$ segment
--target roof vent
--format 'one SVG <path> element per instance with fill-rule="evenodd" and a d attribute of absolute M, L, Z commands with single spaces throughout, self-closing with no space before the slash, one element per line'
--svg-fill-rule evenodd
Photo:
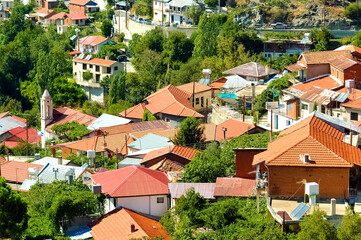
<path fill-rule="evenodd" d="M 299 157 L 300 155 L 300 160 L 304 163 L 310 163 L 312 161 L 310 155 L 308 154 L 300 154 Z"/>
<path fill-rule="evenodd" d="M 131 233 L 133 233 L 137 230 L 136 229 L 134 224 L 131 224 L 130 228 L 131 226 Z"/>

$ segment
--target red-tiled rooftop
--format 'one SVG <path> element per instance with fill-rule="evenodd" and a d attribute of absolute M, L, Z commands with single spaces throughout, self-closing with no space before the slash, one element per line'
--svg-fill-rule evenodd
<path fill-rule="evenodd" d="M 92 64 L 96 65 L 107 66 L 107 67 L 111 66 L 116 63 L 116 61 L 104 59 L 97 58 L 93 58 L 89 60 L 76 58 L 72 60 L 75 62 L 78 62 Z"/>
<path fill-rule="evenodd" d="M 358 98 L 352 101 L 350 101 L 341 105 L 344 107 L 346 107 L 356 109 L 361 109 L 361 97 Z"/>
<path fill-rule="evenodd" d="M 142 163 L 146 162 L 158 157 L 165 155 L 169 153 L 172 153 L 181 157 L 185 158 L 189 160 L 192 160 L 196 154 L 199 151 L 195 149 L 190 147 L 180 146 L 175 146 L 173 145 L 171 146 L 155 150 L 148 153 L 147 153 L 145 157 L 143 158 Z"/>
<path fill-rule="evenodd" d="M 128 118 L 141 119 L 143 118 L 144 113 L 146 109 L 145 108 L 145 103 L 140 103 L 136 105 L 128 109 L 127 109 L 120 113 L 120 116 Z"/>
<path fill-rule="evenodd" d="M 343 85 L 342 84 L 342 83 L 338 81 L 334 78 L 330 76 L 324 76 L 326 77 L 322 77 L 312 80 L 302 83 L 297 84 L 292 86 L 291 87 L 305 92 L 316 86 L 325 89 L 329 89 L 329 90 L 337 88 Z"/>
<path fill-rule="evenodd" d="M 28 169 L 31 168 L 37 168 L 39 171 L 45 166 L 41 165 L 23 162 L 15 161 L 10 161 L 1 165 L 1 176 L 5 178 L 6 180 L 10 182 L 23 183 L 25 179 L 28 179 L 29 177 Z"/>
<path fill-rule="evenodd" d="M 220 177 L 216 179 L 214 194 L 215 197 L 248 197 L 253 195 L 253 190 L 256 186 L 256 182 L 254 179 L 234 178 L 227 178 L 225 177 L 223 178 Z"/>
<path fill-rule="evenodd" d="M 331 66 L 333 66 L 337 68 L 342 71 L 347 69 L 355 65 L 356 65 L 360 64 L 358 62 L 354 60 L 341 55 L 335 59 L 330 61 Z"/>
<path fill-rule="evenodd" d="M 79 5 L 83 6 L 89 2 L 91 0 L 70 0 L 69 4 L 72 4 Z"/>
<path fill-rule="evenodd" d="M 112 240 L 135 239 L 143 239 L 143 237 L 149 237 L 150 239 L 154 239 L 158 236 L 163 237 L 162 239 L 166 240 L 170 239 L 170 237 L 163 228 L 161 224 L 157 221 L 151 218 L 135 212 L 125 208 L 119 208 L 115 209 L 103 216 L 99 219 L 89 225 L 91 229 L 91 234 L 95 240 Z M 135 230 L 134 232 L 131 232 L 131 225 L 134 224 Z"/>
<path fill-rule="evenodd" d="M 166 174 L 162 172 L 138 166 L 131 166 L 125 168 L 109 171 L 103 173 L 99 173 L 91 176 L 94 182 L 102 185 L 102 191 L 106 194 L 111 197 L 123 197 L 142 196 L 153 195 L 168 194 L 168 178 Z"/>
<path fill-rule="evenodd" d="M 347 58 L 352 58 L 352 55 L 350 50 L 340 50 L 338 51 L 327 51 L 307 52 L 303 52 L 300 57 L 300 58 L 303 56 L 307 64 L 327 64 L 331 61 L 339 57 L 340 56 L 349 57 Z"/>
<path fill-rule="evenodd" d="M 137 122 L 107 127 L 100 128 L 100 130 L 107 132 L 109 134 L 127 133 L 128 134 L 130 133 L 144 131 L 154 129 L 170 129 L 170 127 L 165 121 L 161 120 L 155 120 L 153 121 Z M 94 132 L 97 130 L 93 131 Z"/>
<path fill-rule="evenodd" d="M 95 46 L 107 40 L 108 39 L 102 36 L 96 35 L 98 36 L 87 36 L 79 39 L 79 43 L 83 45 L 86 45 Z"/>
<path fill-rule="evenodd" d="M 194 93 L 199 93 L 209 91 L 211 91 L 211 87 L 208 86 L 197 82 L 189 82 L 191 83 L 187 83 L 176 87 L 182 90 L 191 94 L 193 94 L 193 87 L 194 89 Z"/>
<path fill-rule="evenodd" d="M 266 75 L 275 74 L 279 72 L 267 66 L 265 66 L 255 62 L 248 62 L 250 63 L 243 64 L 234 68 L 224 71 L 223 74 L 232 75 L 247 76 L 254 77 L 258 78 L 268 76 Z"/>
<path fill-rule="evenodd" d="M 4 113 L 0 113 L 0 119 L 1 119 L 9 115 L 9 112 L 2 112 Z"/>
<path fill-rule="evenodd" d="M 255 127 L 255 126 L 256 125 L 247 123 L 233 119 L 229 119 L 229 120 L 217 125 L 216 130 L 216 140 L 219 141 L 223 139 L 224 139 L 224 133 L 222 129 L 225 128 L 227 129 L 226 134 L 226 139 L 231 139 L 229 138 L 237 137 L 247 132 Z"/>
<path fill-rule="evenodd" d="M 349 101 L 350 99 L 351 101 L 361 97 L 361 90 L 354 88 L 352 88 L 351 91 L 350 95 L 348 97 Z M 341 93 L 349 93 L 349 88 L 345 87 L 344 87 L 340 89 L 336 92 Z"/>

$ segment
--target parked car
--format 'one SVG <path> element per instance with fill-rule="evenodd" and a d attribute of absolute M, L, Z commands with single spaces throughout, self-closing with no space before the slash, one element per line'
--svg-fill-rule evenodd
<path fill-rule="evenodd" d="M 273 25 L 273 29 L 286 29 L 289 27 L 285 24 L 280 22 L 276 22 L 274 26 Z"/>

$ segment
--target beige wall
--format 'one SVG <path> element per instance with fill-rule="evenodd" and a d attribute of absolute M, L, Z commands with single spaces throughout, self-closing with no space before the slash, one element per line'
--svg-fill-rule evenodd
<path fill-rule="evenodd" d="M 199 111 L 211 108 L 212 91 L 211 90 L 209 91 L 202 92 L 200 93 L 196 93 L 194 99 L 195 100 L 194 109 L 197 111 Z M 193 95 L 190 100 L 191 104 L 193 103 Z M 203 99 L 203 106 L 202 103 L 202 97 Z M 198 98 L 198 102 L 197 100 Z"/>
<path fill-rule="evenodd" d="M 123 70 L 124 66 L 123 64 L 119 62 L 115 62 L 114 64 L 110 66 L 112 72 L 108 73 L 107 72 L 107 68 L 109 67 L 104 66 L 86 63 L 73 61 L 73 76 L 76 80 L 78 82 L 84 82 L 84 84 L 92 83 L 97 85 L 94 86 L 100 86 L 99 82 L 106 76 L 118 74 L 121 70 Z M 87 71 L 89 71 L 93 74 L 93 78 L 87 82 L 83 80 L 83 73 Z M 86 65 L 86 69 L 83 69 L 83 65 Z M 99 79 L 96 78 L 97 74 L 99 77 Z M 97 67 L 99 67 L 99 71 L 97 71 Z"/>
<path fill-rule="evenodd" d="M 345 115 L 346 121 L 353 122 L 357 121 L 361 121 L 361 110 L 359 109 L 345 108 L 346 110 Z M 357 113 L 358 115 L 358 119 L 356 120 L 351 120 L 351 113 Z"/>

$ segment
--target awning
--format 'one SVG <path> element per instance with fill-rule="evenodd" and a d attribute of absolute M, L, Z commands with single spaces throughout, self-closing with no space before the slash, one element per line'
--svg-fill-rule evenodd
<path fill-rule="evenodd" d="M 232 93 L 225 93 L 227 94 L 221 93 L 216 94 L 216 95 L 221 97 L 219 98 L 226 99 L 237 99 L 238 97 L 236 94 Z"/>
<path fill-rule="evenodd" d="M 343 102 L 342 103 L 348 98 L 350 94 L 348 93 L 340 93 L 339 95 L 335 100 L 335 101 L 339 102 Z"/>
<path fill-rule="evenodd" d="M 306 69 L 306 65 L 305 67 L 302 63 L 297 63 L 286 67 L 286 69 L 292 72 L 295 72 Z"/>

